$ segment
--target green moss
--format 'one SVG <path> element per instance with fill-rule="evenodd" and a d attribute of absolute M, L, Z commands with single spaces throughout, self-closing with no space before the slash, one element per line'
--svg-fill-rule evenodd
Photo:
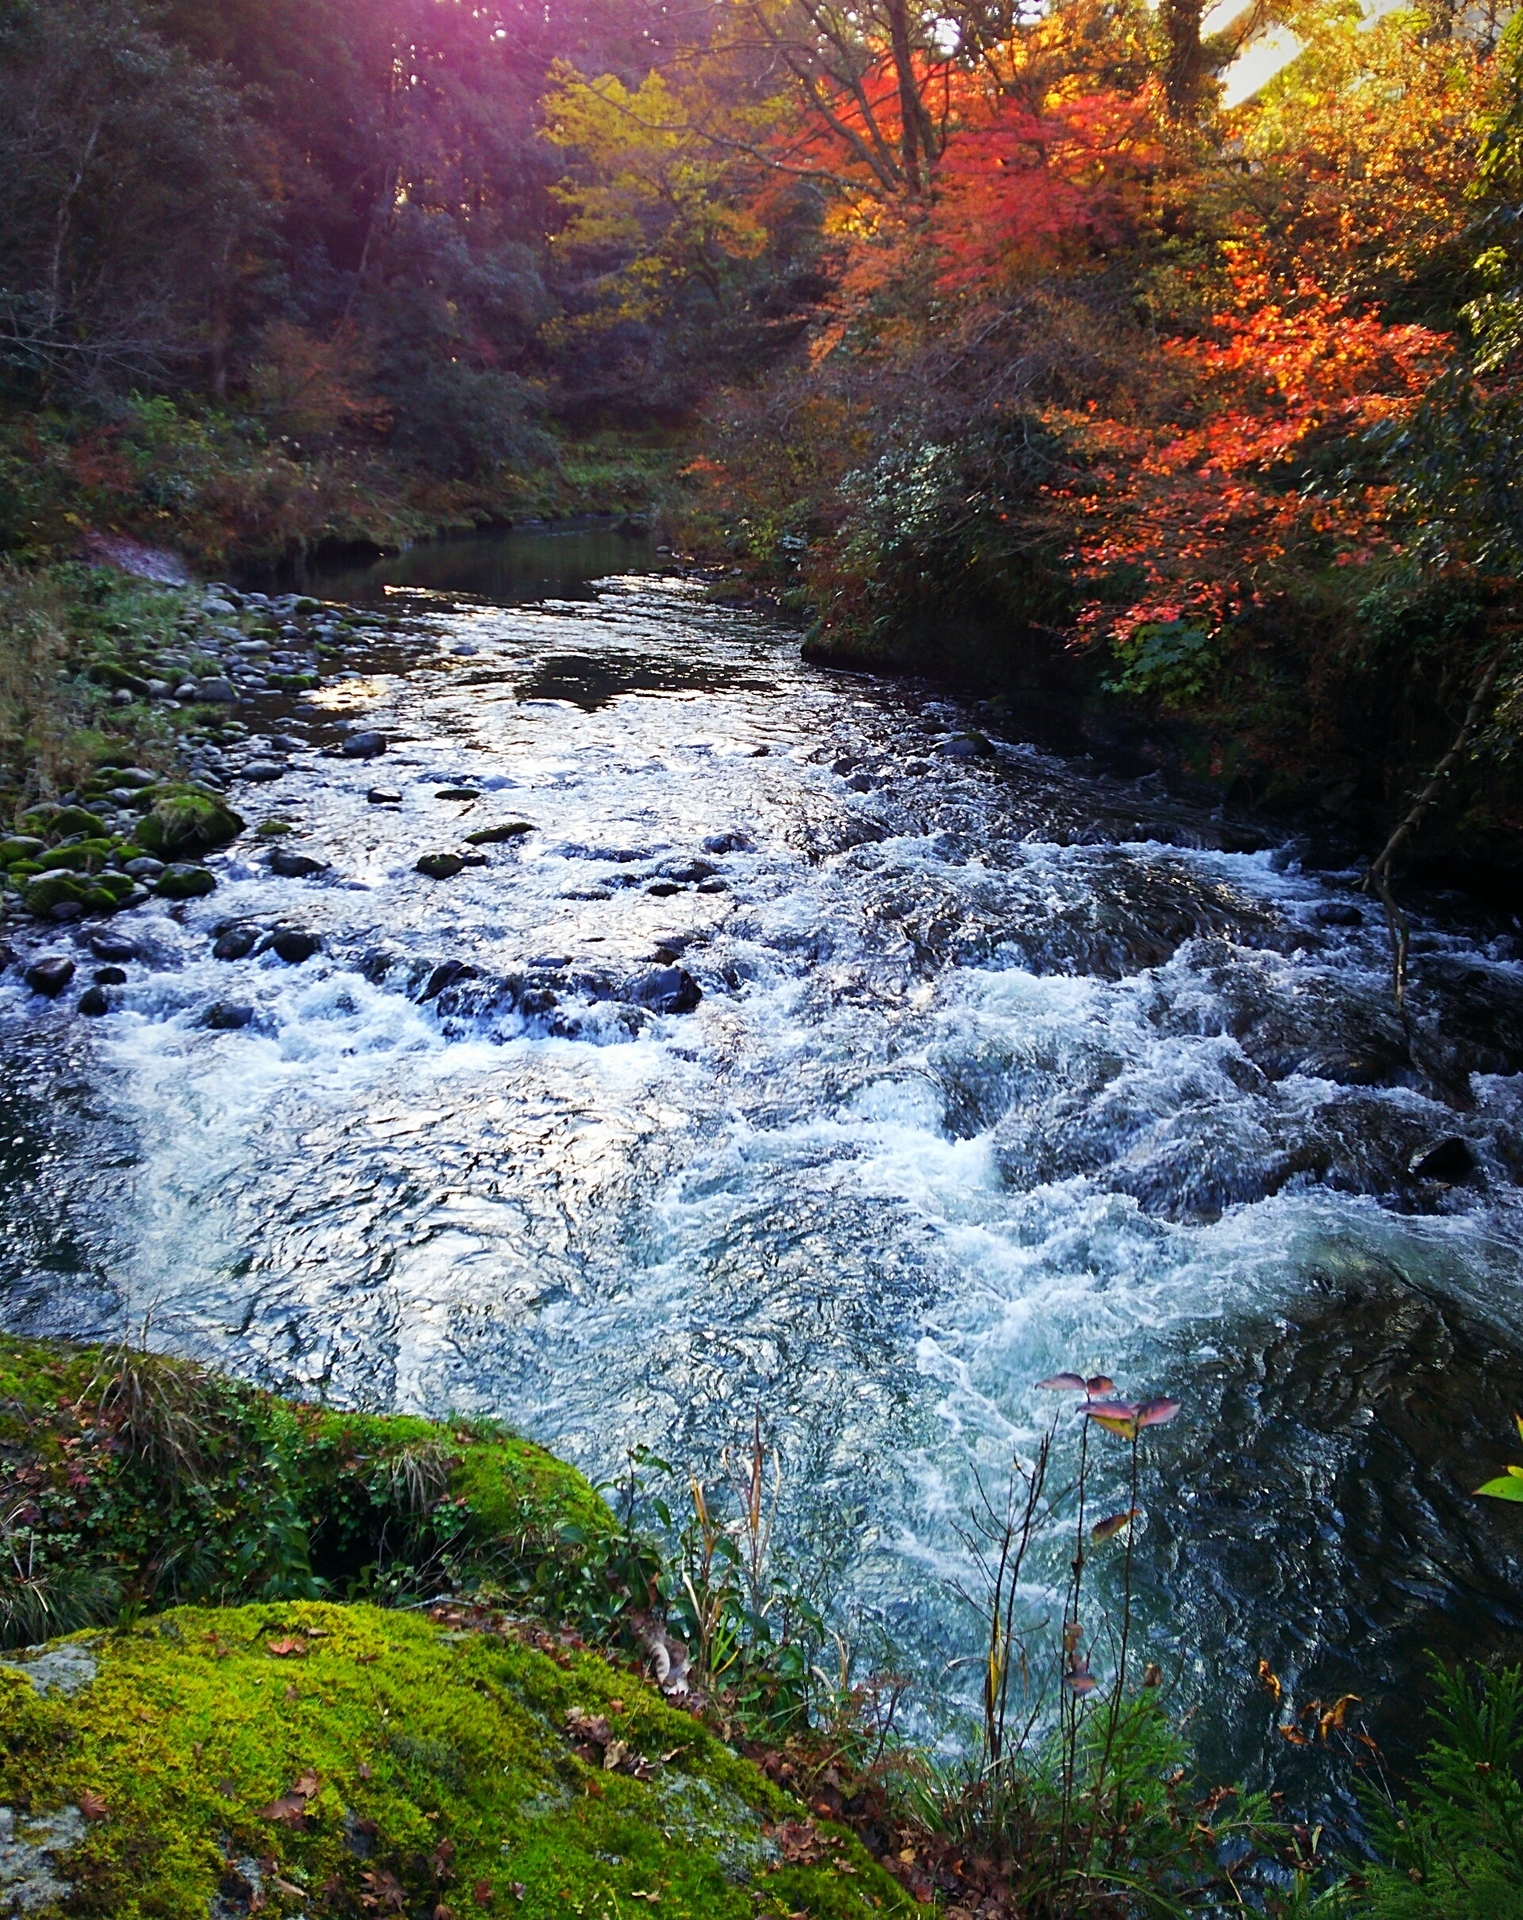
<path fill-rule="evenodd" d="M 200 854 L 227 843 L 245 829 L 245 821 L 231 809 L 211 795 L 188 788 L 159 799 L 134 829 L 133 836 L 139 846 L 157 857 L 167 859 Z"/>
<path fill-rule="evenodd" d="M 585 1545 L 613 1529 L 608 1507 L 572 1468 L 498 1427 L 342 1412 L 285 1400 L 164 1358 L 0 1339 L 0 1469 L 29 1487 L 24 1544 L 40 1570 L 36 1587 L 0 1588 L 0 1643 L 14 1643 L 94 1619 L 115 1619 L 123 1599 L 153 1608 L 181 1600 L 378 1592 L 409 1598 L 462 1589 L 511 1593 L 553 1608 L 579 1577 Z"/>
<path fill-rule="evenodd" d="M 308 1604 L 217 1610 L 181 1608 L 127 1632 L 67 1642 L 95 1660 L 95 1676 L 73 1693 L 36 1692 L 22 1670 L 0 1670 L 0 1799 L 37 1820 L 73 1805 L 97 1816 L 53 1867 L 70 1890 L 36 1912 L 136 1920 L 202 1920 L 219 1894 L 243 1912 L 257 1883 L 271 1912 L 347 1912 L 383 1892 L 396 1912 L 431 1913 L 441 1903 L 459 1920 L 487 1912 L 608 1919 L 654 1910 L 672 1920 L 805 1911 L 819 1920 L 909 1911 L 906 1897 L 847 1835 L 823 1832 L 818 1863 L 785 1865 L 769 1828 L 804 1815 L 762 1776 L 636 1680 L 591 1655 L 529 1645 L 509 1631 L 462 1631 L 368 1606 Z M 603 1718 L 622 1748 L 589 1741 L 572 1723 L 577 1713 Z"/>

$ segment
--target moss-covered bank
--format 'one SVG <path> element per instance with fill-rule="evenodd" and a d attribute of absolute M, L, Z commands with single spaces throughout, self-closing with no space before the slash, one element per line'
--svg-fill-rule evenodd
<path fill-rule="evenodd" d="M 13 1810 L 10 1854 L 0 1831 L 0 1901 L 24 1899 L 28 1913 L 184 1920 L 251 1913 L 567 1916 L 809 1914 L 820 1920 L 907 1910 L 911 1903 L 846 1833 L 814 1826 L 796 1803 L 636 1679 L 529 1630 L 471 1630 L 366 1605 L 296 1604 L 179 1610 L 116 1632 L 82 1635 L 0 1668 L 0 1802 Z"/>
<path fill-rule="evenodd" d="M 575 1470 L 496 1425 L 355 1414 L 292 1402 L 163 1356 L 0 1339 L 0 1634 L 12 1650 L 0 1659 L 0 1912 L 157 1917 L 282 1912 L 464 1916 L 486 1913 L 706 1916 L 807 1912 L 820 1920 L 908 1908 L 906 1897 L 846 1833 L 817 1828 L 803 1808 L 639 1677 L 590 1650 L 561 1621 L 594 1619 L 618 1570 L 613 1513 Z"/>

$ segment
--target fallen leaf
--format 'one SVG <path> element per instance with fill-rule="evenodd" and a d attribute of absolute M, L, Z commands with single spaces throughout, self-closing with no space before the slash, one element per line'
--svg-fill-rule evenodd
<path fill-rule="evenodd" d="M 319 1790 L 319 1778 L 315 1772 L 309 1768 L 302 1773 L 293 1785 L 291 1791 L 305 1799 L 310 1799 L 316 1796 Z"/>
<path fill-rule="evenodd" d="M 1292 1724 L 1282 1724 L 1277 1727 L 1279 1734 L 1291 1744 L 1302 1746 L 1306 1744 L 1306 1736 L 1296 1727 Z"/>
<path fill-rule="evenodd" d="M 405 1911 L 406 1899 L 404 1889 L 393 1874 L 385 1870 L 373 1870 L 362 1874 L 362 1882 L 367 1890 L 361 1897 L 361 1906 L 369 1913 L 401 1913 Z"/>
<path fill-rule="evenodd" d="M 446 1904 L 440 1903 L 432 1911 L 431 1920 L 455 1920 L 454 1910 Z"/>
<path fill-rule="evenodd" d="M 305 1900 L 307 1896 L 303 1889 L 280 1877 L 276 1876 L 269 1882 L 275 1891 L 288 1898 L 299 1900 Z"/>
<path fill-rule="evenodd" d="M 307 1803 L 305 1797 L 294 1793 L 276 1799 L 261 1809 L 259 1817 L 297 1829 L 307 1826 Z"/>
<path fill-rule="evenodd" d="M 627 1758 L 629 1750 L 625 1742 L 615 1739 L 610 1742 L 604 1754 L 602 1763 L 604 1770 L 612 1771 L 617 1769 Z"/>
<path fill-rule="evenodd" d="M 236 1798 L 237 1792 L 236 1784 L 231 1778 L 224 1778 L 216 1783 L 216 1792 L 221 1796 L 228 1799 Z"/>
<path fill-rule="evenodd" d="M 1096 1523 L 1091 1530 L 1092 1544 L 1100 1544 L 1114 1537 L 1126 1528 L 1134 1518 L 1140 1516 L 1142 1509 L 1135 1507 L 1112 1515 Z"/>
<path fill-rule="evenodd" d="M 373 1776 L 373 1770 L 368 1763 L 360 1762 L 356 1769 L 357 1778 L 369 1781 Z"/>
<path fill-rule="evenodd" d="M 1273 1672 L 1267 1660 L 1260 1658 L 1257 1667 L 1257 1676 L 1260 1683 L 1277 1704 L 1282 1697 L 1283 1689 L 1278 1676 Z"/>
<path fill-rule="evenodd" d="M 1362 1704 L 1359 1696 L 1347 1694 L 1340 1697 L 1332 1708 L 1322 1714 L 1319 1723 L 1321 1737 L 1325 1742 L 1331 1730 L 1342 1730 L 1345 1725 L 1345 1718 L 1348 1707 L 1354 1704 Z"/>
<path fill-rule="evenodd" d="M 491 1882 L 483 1879 L 474 1884 L 473 1896 L 477 1904 L 484 1907 L 491 1905 L 494 1897 L 494 1890 Z"/>
<path fill-rule="evenodd" d="M 512 1882 L 509 1889 L 512 1898 L 520 1902 L 525 1899 L 527 1890 L 523 1882 Z"/>
<path fill-rule="evenodd" d="M 1069 1372 L 1062 1372 L 1036 1383 L 1039 1390 L 1085 1392 L 1086 1382 L 1082 1376 Z"/>
<path fill-rule="evenodd" d="M 277 1640 L 273 1640 L 267 1643 L 269 1653 L 277 1658 L 304 1657 L 307 1652 L 307 1644 L 302 1638 L 289 1636 Z"/>
<path fill-rule="evenodd" d="M 447 1838 L 442 1838 L 430 1858 L 434 1878 L 438 1881 L 443 1882 L 453 1878 L 452 1862 L 456 1853 L 455 1843 Z"/>
<path fill-rule="evenodd" d="M 297 1687 L 292 1683 L 288 1683 L 285 1689 L 284 1697 L 287 1703 L 295 1703 L 299 1698 L 299 1693 Z"/>
<path fill-rule="evenodd" d="M 109 1810 L 103 1798 L 91 1790 L 83 1788 L 78 1797 L 78 1810 L 87 1821 L 95 1822 L 106 1821 L 109 1817 Z"/>

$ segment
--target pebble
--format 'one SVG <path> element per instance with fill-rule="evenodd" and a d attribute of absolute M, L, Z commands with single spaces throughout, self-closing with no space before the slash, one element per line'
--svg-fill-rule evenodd
<path fill-rule="evenodd" d="M 109 997 L 101 986 L 96 985 L 87 989 L 82 995 L 78 1003 L 77 1011 L 81 1014 L 90 1017 L 100 1017 L 111 1011 Z"/>
<path fill-rule="evenodd" d="M 361 730 L 350 734 L 342 742 L 340 751 L 344 757 L 357 758 L 370 758 L 385 753 L 388 744 L 386 736 L 382 732 L 371 730 Z"/>
<path fill-rule="evenodd" d="M 242 778 L 252 782 L 268 782 L 283 778 L 290 769 L 285 765 L 272 760 L 256 759 L 245 764 L 242 770 Z"/>
<path fill-rule="evenodd" d="M 51 998 L 61 993 L 75 974 L 75 962 L 63 956 L 46 956 L 28 965 L 22 978 L 33 991 Z"/>
<path fill-rule="evenodd" d="M 367 792 L 367 801 L 373 805 L 400 805 L 402 797 L 400 792 L 388 788 L 374 787 Z"/>
<path fill-rule="evenodd" d="M 238 695 L 232 681 L 223 677 L 214 677 L 199 682 L 193 690 L 193 697 L 205 702 L 217 704 L 236 704 Z M 177 691 L 176 698 L 185 697 Z"/>
<path fill-rule="evenodd" d="M 97 986 L 117 986 L 126 984 L 128 976 L 122 968 L 115 966 L 105 966 L 94 971 L 93 979 Z"/>
<path fill-rule="evenodd" d="M 256 929 L 248 927 L 236 927 L 227 930 L 218 937 L 213 948 L 213 957 L 222 961 L 236 961 L 247 957 L 257 944 L 258 934 Z"/>
<path fill-rule="evenodd" d="M 461 854 L 441 851 L 425 853 L 415 862 L 415 870 L 433 879 L 440 880 L 453 877 L 463 870 L 467 862 Z"/>
<path fill-rule="evenodd" d="M 145 855 L 136 857 L 125 864 L 123 871 L 135 880 L 155 880 L 164 872 L 164 863 L 151 856 Z"/>

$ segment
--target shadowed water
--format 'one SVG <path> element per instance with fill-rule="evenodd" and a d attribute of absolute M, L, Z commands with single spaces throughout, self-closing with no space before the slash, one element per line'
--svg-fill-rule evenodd
<path fill-rule="evenodd" d="M 416 628 L 321 697 L 287 777 L 236 794 L 250 822 L 279 814 L 327 870 L 307 881 L 274 878 L 247 837 L 222 858 L 214 897 L 130 917 L 143 954 L 109 1018 L 86 1024 L 5 978 L 0 1315 L 17 1330 L 92 1333 L 150 1316 L 157 1339 L 269 1383 L 378 1407 L 493 1412 L 602 1475 L 636 1442 L 709 1473 L 758 1408 L 787 1459 L 783 1529 L 845 1548 L 844 1606 L 880 1616 L 935 1690 L 975 1632 L 945 1583 L 967 1573 L 957 1531 L 980 1471 L 996 1480 L 1054 1411 L 1034 1382 L 1071 1366 L 1184 1399 L 1180 1421 L 1150 1439 L 1138 1562 L 1150 1649 L 1205 1715 L 1211 1758 L 1256 1770 L 1287 1757 L 1252 1671 L 1262 1655 L 1302 1694 L 1361 1693 L 1400 1740 L 1422 1647 L 1519 1651 L 1519 1518 L 1469 1495 L 1504 1460 L 1523 1381 L 1518 1355 L 1523 979 L 1512 934 L 1452 919 L 1419 927 L 1409 1022 L 1391 1005 L 1384 934 L 1361 895 L 1207 814 L 1014 741 L 963 759 L 970 712 L 929 688 L 851 680 L 804 667 L 793 636 L 656 571 L 642 548 L 585 535 L 575 566 L 503 541 L 406 557 Z M 314 931 L 323 950 L 304 964 L 212 958 L 213 933 L 233 921 Z M 416 873 L 418 854 L 511 821 L 532 826 L 447 882 Z M 368 766 L 323 755 L 340 711 L 387 730 L 391 750 Z M 1452 1134 L 1469 1143 L 1472 1171 L 1447 1183 L 1412 1174 L 1413 1157 Z M 241 1031 L 208 1030 L 207 1009 L 234 999 L 253 1011 Z M 401 805 L 366 801 L 383 779 Z"/>

